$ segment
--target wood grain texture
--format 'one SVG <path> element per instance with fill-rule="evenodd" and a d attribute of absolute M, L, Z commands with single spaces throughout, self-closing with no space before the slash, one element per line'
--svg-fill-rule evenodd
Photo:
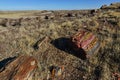
<path fill-rule="evenodd" d="M 25 55 L 24 56 L 20 56 L 18 57 L 13 61 L 4 67 L 4 68 L 0 73 L 0 80 L 32 80 L 32 76 L 34 73 L 34 71 L 37 67 L 37 61 L 34 57 Z"/>
<path fill-rule="evenodd" d="M 90 52 L 91 55 L 93 53 L 97 50 L 98 47 L 99 49 L 100 45 L 98 38 L 91 32 L 83 30 L 80 30 L 80 31 L 76 33 L 76 34 L 72 36 L 71 40 L 72 40 L 73 47 L 76 51 L 77 50 L 81 48 L 84 49 L 88 54 Z M 92 52 L 92 53 L 91 53 L 91 52 Z"/>

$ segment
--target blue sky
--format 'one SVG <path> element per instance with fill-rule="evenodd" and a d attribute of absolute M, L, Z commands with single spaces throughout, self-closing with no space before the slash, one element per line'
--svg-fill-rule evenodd
<path fill-rule="evenodd" d="M 120 0 L 0 0 L 0 10 L 64 10 L 62 9 L 67 10 L 82 9 L 88 9 L 99 8 L 102 6 L 100 5 L 107 4 L 107 5 L 113 2 L 120 2 Z"/>

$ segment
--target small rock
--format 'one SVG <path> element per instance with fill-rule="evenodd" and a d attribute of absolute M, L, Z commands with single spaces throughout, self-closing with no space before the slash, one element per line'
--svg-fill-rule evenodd
<path fill-rule="evenodd" d="M 64 70 L 64 66 L 51 66 L 50 69 L 51 75 L 50 79 L 54 80 L 55 77 L 61 77 L 62 75 Z"/>

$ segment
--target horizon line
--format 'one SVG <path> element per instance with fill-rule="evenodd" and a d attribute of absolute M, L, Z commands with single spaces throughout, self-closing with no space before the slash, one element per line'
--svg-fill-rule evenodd
<path fill-rule="evenodd" d="M 48 11 L 56 11 L 69 10 L 88 10 L 101 9 L 99 8 L 86 8 L 82 9 L 16 9 L 15 10 L 13 9 L 14 10 L 10 9 L 6 10 L 8 9 L 4 10 L 0 9 L 0 11 L 45 11 L 43 10 Z"/>

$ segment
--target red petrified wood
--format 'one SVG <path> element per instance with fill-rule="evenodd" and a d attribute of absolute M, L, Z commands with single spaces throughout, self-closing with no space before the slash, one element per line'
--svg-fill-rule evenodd
<path fill-rule="evenodd" d="M 37 68 L 37 61 L 34 57 L 25 55 L 26 56 L 20 56 L 17 58 L 12 62 L 5 66 L 4 68 L 0 73 L 0 80 L 32 80 L 32 77 L 36 68 Z"/>
<path fill-rule="evenodd" d="M 72 45 L 73 49 L 77 51 L 79 51 L 79 49 L 83 49 L 87 54 L 92 54 L 96 51 L 97 51 L 100 46 L 100 44 L 97 37 L 91 32 L 90 32 L 86 30 L 81 30 L 79 31 L 74 35 L 71 37 Z"/>

